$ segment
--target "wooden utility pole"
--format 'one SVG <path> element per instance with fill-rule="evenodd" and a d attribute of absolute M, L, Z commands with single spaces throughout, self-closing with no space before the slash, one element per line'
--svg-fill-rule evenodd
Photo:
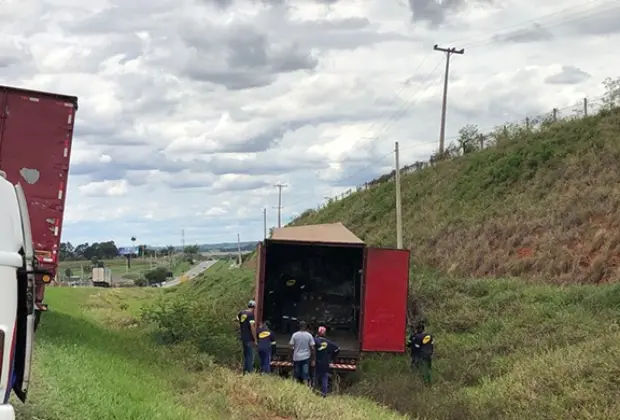
<path fill-rule="evenodd" d="M 588 99 L 586 98 L 584 98 L 583 102 L 584 116 L 588 116 Z"/>
<path fill-rule="evenodd" d="M 439 153 L 441 158 L 443 158 L 445 141 L 445 125 L 446 121 L 447 101 L 447 94 L 450 63 L 450 58 L 452 54 L 464 54 L 464 49 L 457 50 L 457 49 L 453 47 L 449 48 L 442 48 L 435 44 L 433 50 L 443 52 L 446 54 L 446 63 L 444 79 L 443 94 L 442 108 L 441 119 L 440 132 Z"/>
<path fill-rule="evenodd" d="M 274 185 L 274 186 L 278 188 L 278 208 L 277 206 L 278 214 L 278 223 L 277 225 L 279 229 L 281 226 L 281 220 L 282 200 L 282 188 L 288 187 L 287 186 L 287 184 L 284 184 L 279 182 Z"/>
<path fill-rule="evenodd" d="M 263 209 L 264 233 L 264 239 L 267 239 L 267 208 L 265 208 Z"/>
<path fill-rule="evenodd" d="M 395 142 L 395 174 L 396 208 L 396 222 L 397 244 L 397 249 L 402 249 L 403 247 L 402 219 L 401 194 L 401 179 L 400 174 L 399 151 L 399 146 L 398 142 Z"/>

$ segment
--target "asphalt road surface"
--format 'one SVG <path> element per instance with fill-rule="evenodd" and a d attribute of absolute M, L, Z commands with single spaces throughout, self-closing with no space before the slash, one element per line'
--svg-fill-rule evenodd
<path fill-rule="evenodd" d="M 187 280 L 191 280 L 205 271 L 215 264 L 217 262 L 214 260 L 208 260 L 210 261 L 205 261 L 193 267 L 185 273 Z M 176 277 L 176 278 L 167 282 L 162 283 L 162 287 L 171 287 L 180 284 L 180 277 Z"/>

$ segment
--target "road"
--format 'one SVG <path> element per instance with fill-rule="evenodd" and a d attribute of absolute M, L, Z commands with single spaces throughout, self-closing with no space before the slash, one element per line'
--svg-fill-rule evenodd
<path fill-rule="evenodd" d="M 191 280 L 205 271 L 215 264 L 218 261 L 212 260 L 208 260 L 210 261 L 205 261 L 193 267 L 184 274 L 187 276 L 187 280 Z M 169 281 L 162 284 L 162 287 L 171 287 L 180 284 L 180 277 L 176 277 L 175 279 Z"/>

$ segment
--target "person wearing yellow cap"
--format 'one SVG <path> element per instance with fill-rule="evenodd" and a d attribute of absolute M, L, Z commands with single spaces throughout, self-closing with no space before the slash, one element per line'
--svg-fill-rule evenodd
<path fill-rule="evenodd" d="M 315 367 L 315 383 L 321 387 L 321 395 L 325 398 L 328 392 L 329 372 L 329 364 L 340 350 L 339 346 L 326 338 L 326 327 L 320 326 L 317 331 L 318 333 L 315 339 L 316 358 Z"/>

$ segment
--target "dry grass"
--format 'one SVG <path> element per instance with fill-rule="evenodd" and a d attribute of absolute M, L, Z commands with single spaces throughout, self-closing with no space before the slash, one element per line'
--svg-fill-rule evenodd
<path fill-rule="evenodd" d="M 404 237 L 405 245 L 413 250 L 416 265 L 436 267 L 453 274 L 481 277 L 515 276 L 557 283 L 607 283 L 617 281 L 620 276 L 620 175 L 620 109 L 579 120 L 564 121 L 530 134 L 524 134 L 508 143 L 404 176 L 402 185 Z M 308 211 L 293 224 L 308 224 L 341 221 L 370 244 L 395 246 L 394 183 L 387 183 L 333 203 L 320 211 Z"/>

